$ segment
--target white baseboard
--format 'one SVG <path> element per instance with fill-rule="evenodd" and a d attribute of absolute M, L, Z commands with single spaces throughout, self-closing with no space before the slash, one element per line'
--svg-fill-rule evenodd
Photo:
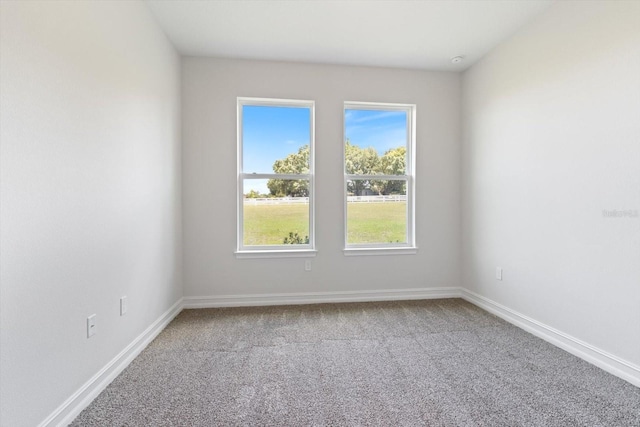
<path fill-rule="evenodd" d="M 636 386 L 640 387 L 640 367 L 615 356 L 473 292 L 459 287 L 439 287 L 391 290 L 351 291 L 271 294 L 231 295 L 195 297 L 185 297 L 179 300 L 96 374 L 41 423 L 38 427 L 66 426 L 107 387 L 180 312 L 184 308 L 200 308 L 308 304 L 322 303 L 383 301 L 450 298 L 461 298 L 503 319 Z"/>
<path fill-rule="evenodd" d="M 466 289 L 461 289 L 461 297 L 466 300 L 493 314 L 574 355 L 640 388 L 640 367 L 587 343 L 526 316 L 498 303 Z"/>
<path fill-rule="evenodd" d="M 39 427 L 66 426 L 70 423 L 111 383 L 173 319 L 182 309 L 182 299 L 180 299 L 154 322 L 115 357 L 43 421 L 39 425 Z"/>
<path fill-rule="evenodd" d="M 251 306 L 284 305 L 346 302 L 359 302 L 428 299 L 449 298 L 461 298 L 460 287 L 439 287 L 437 288 L 420 288 L 385 290 L 351 291 L 322 292 L 304 293 L 260 294 L 184 297 L 184 308 L 190 309 L 197 308 L 230 307 Z"/>

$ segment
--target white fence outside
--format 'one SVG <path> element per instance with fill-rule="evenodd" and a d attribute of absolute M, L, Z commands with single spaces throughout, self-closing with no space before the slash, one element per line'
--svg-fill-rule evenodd
<path fill-rule="evenodd" d="M 347 202 L 364 203 L 374 203 L 397 202 L 407 202 L 407 195 L 372 195 L 370 196 L 347 196 Z"/>
<path fill-rule="evenodd" d="M 278 205 L 301 204 L 309 204 L 309 197 L 283 197 L 281 198 L 244 198 L 244 205 Z"/>
<path fill-rule="evenodd" d="M 309 204 L 309 197 L 283 197 L 281 198 L 244 198 L 244 205 L 277 205 L 300 204 Z M 347 201 L 351 203 L 375 203 L 398 202 L 407 202 L 407 195 L 376 195 L 374 196 L 348 196 Z"/>

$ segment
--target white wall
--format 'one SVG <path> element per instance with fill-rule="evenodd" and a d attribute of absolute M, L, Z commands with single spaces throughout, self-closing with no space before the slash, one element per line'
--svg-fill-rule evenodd
<path fill-rule="evenodd" d="M 640 2 L 558 2 L 540 17 L 469 70 L 463 75 L 463 136 L 462 189 L 464 286 L 472 291 L 631 363 L 640 368 L 640 217 L 605 218 L 602 210 L 640 210 L 640 24 Z M 495 266 L 504 268 L 504 281 L 495 281 Z"/>
<path fill-rule="evenodd" d="M 459 286 L 459 129 L 460 79 L 459 74 L 358 67 L 197 58 L 184 58 L 182 72 L 183 112 L 183 188 L 185 296 L 207 296 L 375 290 L 451 286 Z M 236 259 L 234 252 L 236 244 L 236 101 L 237 96 L 316 100 L 316 229 L 318 253 L 311 272 L 304 272 L 304 261 L 300 259 Z M 417 243 L 419 251 L 418 255 L 347 257 L 343 255 L 343 197 L 342 134 L 344 101 L 367 101 L 417 104 Z"/>
<path fill-rule="evenodd" d="M 1 364 L 0 425 L 5 426 L 32 426 L 40 423 L 181 297 L 180 96 L 179 58 L 141 2 L 2 1 L 1 12 L 1 227 Z M 86 339 L 86 316 L 97 313 L 97 336 Z M 119 296 L 128 295 L 130 311 L 119 318 Z"/>

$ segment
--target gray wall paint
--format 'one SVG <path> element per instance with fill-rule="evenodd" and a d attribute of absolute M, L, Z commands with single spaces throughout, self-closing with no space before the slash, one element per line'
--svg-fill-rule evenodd
<path fill-rule="evenodd" d="M 605 218 L 602 210 L 640 210 L 640 2 L 559 2 L 526 28 L 465 73 L 463 80 L 463 210 L 464 286 L 469 289 L 636 365 L 640 365 L 640 217 Z M 495 266 L 504 268 L 504 281 L 495 281 Z"/>
<path fill-rule="evenodd" d="M 2 2 L 0 87 L 1 93 L 1 260 L 0 424 L 4 426 L 33 426 L 41 422 L 175 303 L 182 296 L 180 230 L 180 59 L 159 29 L 142 2 L 27 2 Z M 96 312 L 98 333 L 90 339 L 86 339 L 86 316 Z M 129 313 L 119 318 L 119 297 L 128 295 Z"/>
<path fill-rule="evenodd" d="M 459 285 L 459 143 L 460 75 L 453 73 L 425 72 L 357 67 L 195 58 L 184 58 L 182 74 L 183 114 L 183 171 L 185 296 L 209 296 L 278 293 L 397 289 Z M 313 260 L 313 271 L 305 272 L 303 259 L 236 259 L 236 100 L 238 96 L 316 100 L 316 226 L 318 255 Z M 342 252 L 344 231 L 343 218 L 342 118 L 344 101 L 359 101 L 417 103 L 417 236 L 418 254 L 386 257 L 345 257 Z"/>

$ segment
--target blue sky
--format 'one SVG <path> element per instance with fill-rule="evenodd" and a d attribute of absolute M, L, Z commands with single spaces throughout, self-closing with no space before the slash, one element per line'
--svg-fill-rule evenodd
<path fill-rule="evenodd" d="M 405 111 L 362 110 L 348 109 L 345 112 L 345 137 L 350 140 L 351 144 L 364 148 L 374 147 L 381 157 L 389 149 L 406 145 L 407 137 L 407 128 L 406 130 L 407 116 Z"/>
<path fill-rule="evenodd" d="M 273 173 L 272 165 L 276 160 L 285 158 L 289 154 L 297 152 L 300 147 L 309 143 L 310 135 L 310 112 L 309 108 L 261 106 L 243 106 L 243 168 L 245 173 Z M 359 110 L 350 109 L 345 111 L 345 131 L 352 144 L 365 148 L 374 147 L 380 156 L 389 149 L 405 145 L 407 136 L 406 129 L 406 111 Z M 244 194 L 253 189 L 267 194 L 266 180 L 246 180 L 244 186 Z"/>
<path fill-rule="evenodd" d="M 309 143 L 310 135 L 310 109 L 297 107 L 247 106 L 243 106 L 243 169 L 245 173 L 273 173 L 273 165 L 276 160 L 285 158 L 289 154 L 297 152 L 299 148 Z"/>

